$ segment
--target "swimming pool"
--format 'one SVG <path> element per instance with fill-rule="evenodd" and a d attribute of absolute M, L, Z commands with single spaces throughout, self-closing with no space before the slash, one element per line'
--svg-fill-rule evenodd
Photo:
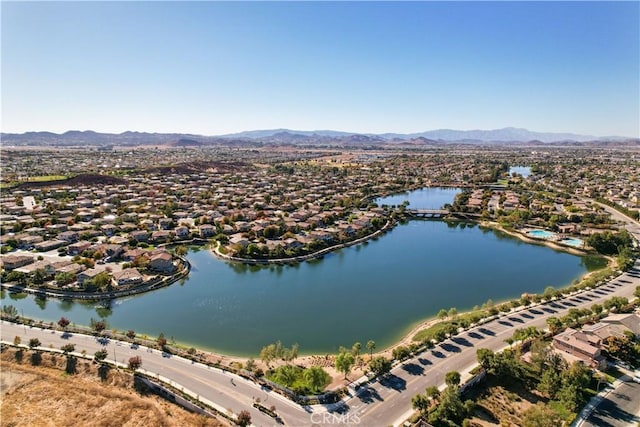
<path fill-rule="evenodd" d="M 561 240 L 560 239 L 560 243 L 571 246 L 580 248 L 584 246 L 584 241 L 580 239 L 574 238 L 565 238 Z"/>
<path fill-rule="evenodd" d="M 557 235 L 556 234 L 552 232 L 544 230 L 528 230 L 526 234 L 531 237 L 536 238 L 545 239 L 549 239 L 553 238 Z"/>

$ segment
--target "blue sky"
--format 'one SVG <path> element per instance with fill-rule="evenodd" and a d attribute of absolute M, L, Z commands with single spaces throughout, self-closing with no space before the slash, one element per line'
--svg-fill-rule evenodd
<path fill-rule="evenodd" d="M 540 131 L 565 131 L 599 136 L 616 135 L 640 137 L 640 2 L 417 2 L 397 3 L 375 2 L 41 2 L 2 2 L 2 131 L 7 132 L 42 130 L 61 132 L 68 130 L 182 132 L 213 135 L 253 129 L 288 128 L 304 130 L 330 129 L 360 132 L 415 132 L 439 128 L 488 129 L 515 126 Z"/>

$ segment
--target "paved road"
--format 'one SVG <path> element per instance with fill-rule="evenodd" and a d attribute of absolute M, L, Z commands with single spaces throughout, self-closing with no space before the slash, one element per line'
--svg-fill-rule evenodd
<path fill-rule="evenodd" d="M 581 423 L 579 427 L 627 427 L 640 425 L 640 384 L 632 381 L 621 382 L 619 386 L 609 393 L 590 415 L 585 422 Z"/>
<path fill-rule="evenodd" d="M 504 340 L 512 335 L 515 328 L 534 326 L 541 328 L 546 327 L 546 317 L 565 315 L 570 308 L 587 308 L 596 303 L 600 303 L 614 295 L 631 298 L 636 287 L 640 285 L 640 260 L 636 260 L 634 268 L 605 285 L 589 291 L 584 291 L 562 299 L 511 313 L 454 337 L 394 368 L 387 378 L 375 382 L 338 405 L 302 407 L 273 392 L 266 392 L 256 385 L 239 377 L 174 356 L 164 358 L 161 353 L 143 348 L 132 348 L 129 344 L 112 341 L 101 343 L 94 337 L 75 334 L 64 339 L 60 333 L 2 322 L 1 338 L 11 342 L 16 335 L 22 336 L 24 342 L 33 337 L 39 338 L 45 348 L 51 344 L 57 348 L 68 342 L 75 343 L 77 351 L 86 350 L 89 355 L 101 348 L 107 349 L 110 358 L 125 363 L 133 354 L 142 356 L 144 369 L 166 377 L 209 400 L 236 413 L 244 409 L 250 410 L 254 425 L 275 425 L 274 420 L 251 407 L 253 397 L 260 397 L 266 406 L 275 405 L 278 412 L 288 426 L 327 425 L 354 425 L 379 426 L 398 425 L 411 414 L 411 399 L 415 394 L 424 392 L 427 386 L 444 384 L 444 373 L 454 370 L 463 373 L 476 365 L 476 349 L 482 347 L 498 350 L 505 346 Z M 640 239 L 640 224 L 629 222 L 627 229 Z M 624 218 L 614 212 L 614 217 Z"/>
<path fill-rule="evenodd" d="M 63 344 L 74 343 L 76 352 L 85 350 L 89 356 L 101 349 L 107 350 L 109 355 L 107 359 L 126 364 L 130 357 L 137 356 L 142 357 L 142 368 L 148 371 L 170 379 L 198 395 L 215 403 L 223 409 L 238 414 L 243 408 L 250 411 L 254 425 L 275 425 L 274 420 L 252 407 L 253 397 L 259 397 L 266 406 L 275 405 L 278 412 L 291 420 L 291 425 L 302 425 L 309 419 L 308 415 L 296 404 L 272 391 L 264 390 L 259 386 L 236 375 L 182 358 L 168 355 L 158 351 L 113 340 L 101 340 L 96 337 L 79 334 L 64 334 L 59 331 L 54 331 L 10 323 L 2 321 L 0 334 L 3 340 L 12 342 L 15 336 L 20 336 L 23 343 L 28 343 L 29 338 L 38 338 L 43 348 L 53 347 L 59 349 Z"/>
<path fill-rule="evenodd" d="M 411 414 L 411 397 L 418 393 L 422 393 L 430 385 L 443 385 L 445 373 L 454 370 L 463 373 L 474 367 L 476 363 L 476 349 L 482 347 L 491 349 L 495 351 L 505 347 L 504 340 L 512 336 L 514 329 L 532 326 L 540 328 L 546 327 L 546 319 L 551 316 L 559 317 L 567 314 L 570 308 L 588 308 L 595 303 L 600 303 L 614 295 L 623 296 L 632 299 L 635 288 L 640 285 L 640 260 L 636 260 L 634 267 L 609 283 L 590 291 L 584 291 L 562 299 L 513 313 L 465 332 L 442 343 L 432 350 L 427 351 L 392 370 L 390 380 L 375 384 L 367 391 L 346 401 L 349 411 L 354 411 L 363 425 L 381 426 L 398 425 Z M 611 208 L 604 206 L 611 213 L 613 218 L 626 224 L 626 228 L 640 240 L 640 224 L 630 220 Z"/>

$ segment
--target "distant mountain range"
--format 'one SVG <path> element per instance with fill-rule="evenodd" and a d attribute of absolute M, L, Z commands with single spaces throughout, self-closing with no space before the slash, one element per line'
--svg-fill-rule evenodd
<path fill-rule="evenodd" d="M 407 134 L 395 133 L 373 134 L 346 132 L 329 130 L 303 131 L 286 129 L 258 130 L 216 136 L 170 133 L 152 133 L 128 131 L 119 134 L 101 133 L 90 131 L 69 131 L 62 134 L 47 132 L 28 132 L 20 134 L 1 133 L 1 141 L 3 145 L 66 146 L 88 145 L 99 146 L 115 146 L 156 145 L 176 147 L 193 147 L 220 144 L 247 144 L 251 145 L 270 144 L 300 144 L 347 145 L 406 144 L 422 145 L 455 143 L 474 144 L 568 144 L 572 145 L 621 143 L 635 145 L 640 144 L 640 139 L 615 136 L 607 137 L 599 137 L 566 133 L 550 133 L 536 132 L 520 128 L 509 127 L 495 130 L 461 130 L 443 129 Z"/>

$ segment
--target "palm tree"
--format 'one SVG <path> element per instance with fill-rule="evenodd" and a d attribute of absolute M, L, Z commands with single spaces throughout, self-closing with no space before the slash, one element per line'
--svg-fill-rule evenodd
<path fill-rule="evenodd" d="M 368 350 L 369 350 L 370 354 L 370 359 L 372 358 L 372 354 L 374 349 L 376 348 L 376 344 L 375 341 L 371 340 L 369 340 L 366 345 Z"/>

